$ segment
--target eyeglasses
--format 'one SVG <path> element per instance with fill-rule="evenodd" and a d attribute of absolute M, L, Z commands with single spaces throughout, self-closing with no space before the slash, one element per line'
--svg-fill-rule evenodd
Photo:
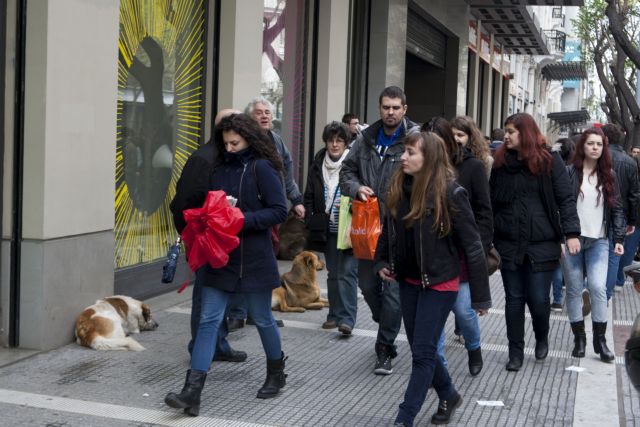
<path fill-rule="evenodd" d="M 334 139 L 336 140 L 331 140 L 326 142 L 327 145 L 336 145 L 345 144 L 346 146 L 346 142 L 340 139 Z"/>

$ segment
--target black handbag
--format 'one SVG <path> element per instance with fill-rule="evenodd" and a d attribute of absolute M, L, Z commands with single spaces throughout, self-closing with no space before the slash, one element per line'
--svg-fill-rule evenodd
<path fill-rule="evenodd" d="M 316 212 L 306 219 L 306 226 L 309 231 L 309 242 L 316 244 L 326 244 L 327 240 L 328 229 L 329 223 L 329 215 L 324 212 Z"/>
<path fill-rule="evenodd" d="M 487 260 L 486 258 L 487 266 L 487 270 L 489 276 L 496 272 L 500 267 L 501 269 L 502 262 L 501 258 L 498 252 L 492 244 L 490 249 L 487 254 Z"/>

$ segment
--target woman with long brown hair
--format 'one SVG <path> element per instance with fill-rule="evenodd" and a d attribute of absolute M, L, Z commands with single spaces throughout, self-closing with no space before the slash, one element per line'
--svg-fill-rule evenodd
<path fill-rule="evenodd" d="M 442 138 L 450 161 L 455 169 L 457 183 L 465 188 L 483 244 L 483 248 L 486 254 L 491 247 L 493 235 L 493 220 L 488 181 L 484 164 L 479 159 L 475 158 L 471 150 L 456 141 L 451 125 L 446 119 L 439 117 L 434 117 L 422 127 L 427 130 L 432 131 Z M 478 375 L 483 367 L 483 361 L 481 347 L 481 335 L 477 310 L 482 315 L 486 313 L 487 307 L 480 305 L 472 306 L 465 258 L 461 255 L 460 260 L 461 264 L 460 287 L 453 311 L 455 318 L 455 334 L 464 337 L 464 344 L 468 354 L 468 363 L 469 371 L 472 376 Z M 446 363 L 445 354 L 445 337 L 443 333 L 438 345 L 438 354 Z"/>
<path fill-rule="evenodd" d="M 535 348 L 535 358 L 541 360 L 547 357 L 550 308 L 550 290 L 551 278 L 561 256 L 561 242 L 565 242 L 569 255 L 577 254 L 580 250 L 580 224 L 577 213 L 575 199 L 564 163 L 557 153 L 552 154 L 548 148 L 545 139 L 532 117 L 525 113 L 519 113 L 506 118 L 504 143 L 494 154 L 494 165 L 490 182 L 494 221 L 494 244 L 503 259 L 501 271 L 506 301 L 505 316 L 509 348 L 509 361 L 505 368 L 510 371 L 518 371 L 522 366 L 524 355 L 524 336 L 525 302 L 529 309 L 536 341 Z"/>
<path fill-rule="evenodd" d="M 606 290 L 606 281 L 608 269 L 609 247 L 608 235 L 615 241 L 614 253 L 620 257 L 624 251 L 623 243 L 625 238 L 625 218 L 606 137 L 600 128 L 592 128 L 583 132 L 577 144 L 572 164 L 567 168 L 577 202 L 577 210 L 581 225 L 581 253 L 573 255 L 565 253 L 561 262 L 567 286 L 567 310 L 575 345 L 571 355 L 575 357 L 585 357 L 586 336 L 581 304 L 586 272 L 587 286 L 590 295 L 593 330 L 593 345 L 595 353 L 600 355 L 601 361 L 612 362 L 616 356 L 608 349 L 605 338 L 608 316 Z"/>
<path fill-rule="evenodd" d="M 476 124 L 471 117 L 465 116 L 456 116 L 450 123 L 455 141 L 463 147 L 469 150 L 475 158 L 481 161 L 485 166 L 487 177 L 489 180 L 494 159 L 491 157 L 489 147 L 485 139 Z"/>
<path fill-rule="evenodd" d="M 447 318 L 456 300 L 460 281 L 460 252 L 468 259 L 468 273 L 472 301 L 490 305 L 489 285 L 483 248 L 472 211 L 465 190 L 455 183 L 455 175 L 442 139 L 431 131 L 409 134 L 404 141 L 404 152 L 401 158 L 401 168 L 393 175 L 387 200 L 389 213 L 385 218 L 375 257 L 375 270 L 383 280 L 393 280 L 399 283 L 402 316 L 412 353 L 412 370 L 409 382 L 395 422 L 397 426 L 411 426 L 425 399 L 429 387 L 434 387 L 439 397 L 438 411 L 431 417 L 434 424 L 447 424 L 456 408 L 461 405 L 462 399 L 453 385 L 446 366 L 437 354 L 437 345 Z"/>

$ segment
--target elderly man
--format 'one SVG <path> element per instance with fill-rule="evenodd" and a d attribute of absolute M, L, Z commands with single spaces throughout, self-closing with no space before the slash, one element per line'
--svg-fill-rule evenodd
<path fill-rule="evenodd" d="M 285 173 L 284 182 L 285 193 L 292 206 L 293 211 L 298 218 L 304 218 L 305 210 L 303 203 L 303 197 L 293 177 L 293 168 L 291 156 L 280 135 L 273 131 L 273 106 L 265 97 L 255 97 L 246 107 L 245 112 L 251 116 L 260 126 L 270 139 L 275 145 L 277 151 L 282 159 Z M 231 332 L 243 327 L 247 316 L 247 311 L 245 302 L 241 295 L 235 295 L 231 301 L 229 307 L 228 327 Z M 277 253 L 277 239 L 274 240 L 274 249 Z M 282 320 L 277 320 L 278 326 L 283 326 Z M 277 235 L 277 228 L 275 232 Z"/>

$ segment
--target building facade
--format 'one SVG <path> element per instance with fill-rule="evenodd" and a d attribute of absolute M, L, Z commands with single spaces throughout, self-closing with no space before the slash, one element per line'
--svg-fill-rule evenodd
<path fill-rule="evenodd" d="M 214 112 L 222 108 L 243 109 L 252 98 L 262 94 L 274 103 L 274 125 L 291 150 L 296 180 L 302 188 L 310 160 L 320 146 L 323 126 L 349 110 L 370 124 L 378 119 L 378 94 L 389 84 L 404 87 L 408 100 L 408 117 L 420 123 L 434 116 L 472 115 L 486 135 L 512 112 L 531 111 L 545 130 L 547 100 L 553 89 L 540 79 L 540 57 L 553 62 L 537 16 L 552 11 L 548 1 L 529 1 L 507 6 L 492 0 L 322 0 L 7 0 L 0 5 L 1 91 L 5 97 L 0 114 L 2 132 L 2 243 L 0 247 L 0 345 L 48 350 L 72 341 L 75 315 L 98 298 L 117 293 L 143 298 L 173 290 L 190 277 L 186 264 L 180 264 L 174 284 L 160 283 L 161 269 L 168 246 L 176 239 L 168 207 L 184 162 L 197 147 L 211 139 Z M 579 6 L 581 1 L 556 1 L 557 6 Z"/>

